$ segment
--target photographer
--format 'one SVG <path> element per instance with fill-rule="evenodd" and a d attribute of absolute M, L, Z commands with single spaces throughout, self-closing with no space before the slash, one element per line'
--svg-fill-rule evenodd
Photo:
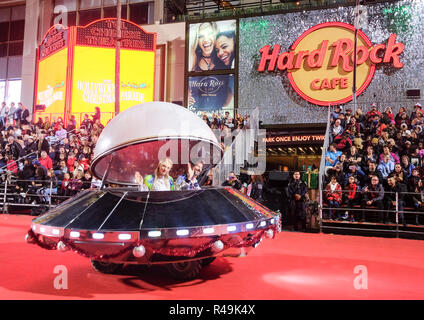
<path fill-rule="evenodd" d="M 231 171 L 227 179 L 223 184 L 222 186 L 229 186 L 235 189 L 240 190 L 242 185 L 233 171 Z"/>

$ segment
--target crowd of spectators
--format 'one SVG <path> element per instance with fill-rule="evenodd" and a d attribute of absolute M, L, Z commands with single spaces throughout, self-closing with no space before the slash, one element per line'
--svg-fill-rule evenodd
<path fill-rule="evenodd" d="M 220 114 L 212 113 L 211 118 L 205 113 L 202 114 L 202 120 L 213 130 L 219 130 L 220 135 L 221 139 L 220 143 L 224 151 L 226 151 L 234 140 L 239 131 L 250 128 L 250 116 L 248 115 L 243 116 L 238 112 L 234 117 L 230 115 L 230 111 L 225 111 L 224 114 Z"/>
<path fill-rule="evenodd" d="M 49 203 L 51 194 L 57 195 L 56 200 L 65 197 L 74 195 L 80 191 L 91 187 L 93 182 L 90 170 L 90 163 L 93 157 L 93 151 L 99 136 L 104 127 L 100 122 L 100 116 L 99 112 L 92 116 L 85 114 L 83 121 L 78 126 L 74 116 L 72 115 L 65 127 L 62 117 L 49 119 L 49 117 L 41 118 L 31 121 L 30 114 L 27 108 L 20 103 L 16 109 L 12 102 L 9 107 L 4 101 L 0 110 L 0 174 L 3 181 L 7 179 L 11 181 L 13 177 L 17 182 L 16 193 L 22 195 L 26 202 L 37 203 Z"/>
<path fill-rule="evenodd" d="M 424 211 L 424 190 L 423 186 L 424 172 L 423 160 L 424 150 L 424 112 L 421 108 L 421 104 L 417 103 L 411 113 L 405 108 L 401 107 L 398 113 L 394 114 L 390 106 L 379 112 L 376 104 L 371 105 L 370 109 L 364 113 L 360 107 L 354 112 L 350 109 L 344 110 L 339 106 L 331 113 L 330 144 L 325 156 L 325 182 L 324 199 L 328 207 L 327 211 L 329 219 L 368 221 L 371 217 L 371 211 L 377 212 L 378 222 L 385 223 L 395 222 L 395 210 L 398 210 L 401 224 L 406 225 L 406 221 L 403 211 L 406 206 L 414 208 L 415 212 Z M 423 222 L 419 214 L 415 214 L 415 225 Z"/>

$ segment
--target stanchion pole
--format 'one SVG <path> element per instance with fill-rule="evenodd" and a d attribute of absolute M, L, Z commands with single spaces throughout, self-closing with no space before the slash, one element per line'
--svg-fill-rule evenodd
<path fill-rule="evenodd" d="M 7 194 L 6 196 L 7 192 L 7 186 L 8 182 L 7 175 L 6 173 L 6 177 L 4 191 L 3 206 L 3 213 L 6 213 L 5 207 L 6 209 Z"/>
<path fill-rule="evenodd" d="M 398 216 L 399 212 L 398 209 L 399 211 L 398 198 L 398 192 L 396 192 L 396 212 L 395 216 L 396 224 L 396 237 L 399 238 L 399 233 Z"/>
<path fill-rule="evenodd" d="M 51 209 L 51 205 L 52 193 L 52 187 L 53 183 L 54 182 L 50 181 L 50 190 L 49 194 L 50 192 L 49 199 L 49 210 Z"/>

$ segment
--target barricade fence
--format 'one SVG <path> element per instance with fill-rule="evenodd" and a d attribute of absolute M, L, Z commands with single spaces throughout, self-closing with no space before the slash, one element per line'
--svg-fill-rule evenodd
<path fill-rule="evenodd" d="M 400 232 L 399 227 L 424 227 L 424 190 L 422 193 L 406 192 L 398 192 L 384 191 L 384 198 L 379 197 L 372 199 L 364 196 L 366 192 L 362 190 L 356 191 L 356 196 L 352 200 L 347 196 L 352 193 L 348 190 L 334 191 L 322 190 L 321 195 L 323 200 L 322 205 L 321 228 L 342 229 L 350 229 L 352 224 L 362 223 L 364 224 L 378 224 L 384 226 L 391 227 L 385 229 L 381 228 L 377 231 L 396 232 Z M 325 223 L 330 223 L 342 220 L 343 225 L 337 226 L 326 226 Z M 422 234 L 424 231 L 402 230 L 402 232 Z M 331 192 L 340 194 L 338 196 L 331 196 Z M 357 228 L 354 230 L 365 230 L 369 231 L 371 229 L 363 229 Z M 395 225 L 395 229 L 391 228 Z M 372 203 L 367 202 L 372 200 Z"/>
<path fill-rule="evenodd" d="M 61 186 L 61 181 L 56 185 L 52 180 L 39 180 L 31 179 L 27 180 L 15 179 L 8 177 L 3 181 L 0 192 L 0 207 L 3 213 L 8 213 L 10 212 L 9 208 L 17 207 L 33 209 L 34 208 L 43 208 L 49 210 L 65 200 L 69 199 L 72 195 L 60 195 L 58 192 Z"/>

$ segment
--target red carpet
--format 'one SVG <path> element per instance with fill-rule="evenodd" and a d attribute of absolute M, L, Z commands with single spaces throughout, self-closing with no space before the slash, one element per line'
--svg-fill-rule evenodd
<path fill-rule="evenodd" d="M 374 238 L 320 234 L 306 234 L 290 232 L 282 232 L 273 240 L 265 240 L 244 258 L 219 258 L 203 269 L 198 279 L 186 282 L 179 282 L 166 277 L 160 268 L 146 269 L 135 267 L 127 267 L 121 275 L 104 275 L 93 270 L 88 259 L 71 252 L 48 251 L 26 243 L 24 239 L 33 217 L 14 215 L 0 215 L 0 299 L 132 299 L 166 300 L 171 299 L 198 300 L 240 300 L 324 299 L 424 299 L 424 242 L 417 240 Z M 68 288 L 59 290 L 54 287 L 55 279 L 59 274 L 54 272 L 55 266 L 65 266 L 68 273 Z M 354 289 L 358 283 L 368 287 L 365 289 Z M 364 279 L 367 274 L 367 281 L 358 282 L 355 278 L 360 277 Z M 366 273 L 363 268 L 354 272 L 357 265 L 366 267 Z"/>

